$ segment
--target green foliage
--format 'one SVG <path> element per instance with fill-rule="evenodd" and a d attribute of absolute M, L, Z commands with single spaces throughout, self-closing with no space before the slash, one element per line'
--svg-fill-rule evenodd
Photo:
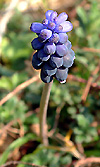
<path fill-rule="evenodd" d="M 20 73 L 21 74 L 17 73 L 14 73 L 11 77 L 3 76 L 1 77 L 0 84 L 0 88 L 8 90 L 10 90 L 10 91 L 14 89 L 15 87 L 16 89 L 16 85 L 17 86 L 26 80 L 27 80 L 27 74 L 24 72 Z"/>
<path fill-rule="evenodd" d="M 24 101 L 20 100 L 20 102 L 16 96 L 12 98 L 8 101 L 7 101 L 6 105 L 0 107 L 0 120 L 5 123 L 6 123 L 14 119 L 18 119 L 20 115 L 20 119 L 23 120 L 25 117 L 25 112 L 26 112 L 28 108 Z"/>
<path fill-rule="evenodd" d="M 2 49 L 3 47 L 2 52 L 3 56 L 2 57 L 3 61 L 4 61 L 8 64 L 9 62 L 12 66 L 12 69 L 17 70 L 23 70 L 21 69 L 25 68 L 24 60 L 28 58 L 29 57 L 31 53 L 31 49 L 29 48 L 32 46 L 28 46 L 27 43 L 29 43 L 31 40 L 31 36 L 32 36 L 30 32 L 30 34 L 26 33 L 24 33 L 16 34 L 15 32 L 11 32 L 10 34 L 9 32 L 9 35 L 3 38 L 2 45 Z"/>
<path fill-rule="evenodd" d="M 44 148 L 45 147 L 40 145 L 34 152 L 25 156 L 24 157 L 22 160 L 24 162 L 30 162 L 37 165 L 49 165 L 49 167 L 55 166 L 56 167 L 60 167 L 61 165 L 70 164 L 71 160 L 71 155 L 66 155 L 68 156 L 61 154 L 63 153 L 61 153 L 54 157 L 54 154 L 57 152 L 53 150 L 52 149 L 48 150 Z M 16 167 L 23 167 L 25 166 L 21 164 Z"/>
<path fill-rule="evenodd" d="M 90 47 L 99 48 L 100 44 L 99 36 L 100 30 L 100 14 L 99 10 L 100 10 L 97 2 L 93 0 L 92 3 L 90 10 L 91 11 L 84 11 L 86 10 L 82 7 L 78 7 L 77 9 L 77 13 L 80 25 L 76 30 L 76 34 L 78 35 L 79 39 L 84 40 L 82 41 L 86 40 L 87 41 L 87 45 Z"/>
<path fill-rule="evenodd" d="M 10 152 L 11 151 L 12 151 L 16 148 L 18 148 L 29 141 L 30 140 L 31 140 L 35 139 L 35 135 L 31 134 L 29 134 L 21 138 L 17 139 L 12 143 L 11 143 L 9 147 L 5 150 L 0 159 L 0 165 L 1 165 L 6 162 L 7 159 Z"/>

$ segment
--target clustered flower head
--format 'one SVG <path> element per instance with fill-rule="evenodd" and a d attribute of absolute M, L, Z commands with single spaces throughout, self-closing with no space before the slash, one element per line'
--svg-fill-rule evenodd
<path fill-rule="evenodd" d="M 38 23 L 36 22 L 32 23 L 30 29 L 38 35 L 38 37 L 34 39 L 33 40 L 31 43 L 33 49 L 38 51 L 33 55 L 32 61 L 32 65 L 36 70 L 41 69 L 41 80 L 46 83 L 48 83 L 52 81 L 54 77 L 63 84 L 64 82 L 65 84 L 68 73 L 68 68 L 71 67 L 75 58 L 75 54 L 73 50 L 70 48 L 72 47 L 71 43 L 68 39 L 68 35 L 66 33 L 72 30 L 73 26 L 72 25 L 69 21 L 66 21 L 68 17 L 68 15 L 64 12 L 58 15 L 58 18 L 57 16 L 57 12 L 55 11 L 49 10 L 45 13 L 46 19 L 43 20 L 42 23 Z"/>

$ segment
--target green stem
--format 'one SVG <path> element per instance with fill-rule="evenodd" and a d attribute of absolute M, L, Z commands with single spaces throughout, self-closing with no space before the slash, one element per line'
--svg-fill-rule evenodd
<path fill-rule="evenodd" d="M 49 98 L 50 94 L 51 88 L 53 81 L 49 83 L 46 83 L 43 89 L 42 95 L 40 103 L 40 135 L 41 141 L 46 147 L 48 144 L 47 129 L 46 116 L 47 118 L 47 110 Z"/>

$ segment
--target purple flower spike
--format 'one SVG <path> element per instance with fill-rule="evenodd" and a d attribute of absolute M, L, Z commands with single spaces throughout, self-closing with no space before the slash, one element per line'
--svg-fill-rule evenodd
<path fill-rule="evenodd" d="M 65 33 L 71 31 L 73 27 L 71 23 L 72 22 L 67 21 L 68 15 L 64 12 L 60 14 L 57 17 L 57 12 L 56 12 L 52 10 L 48 10 L 45 14 L 46 18 L 41 22 L 43 23 L 32 23 L 30 28 L 33 32 L 37 33 L 38 37 L 33 40 L 32 40 L 31 44 L 33 49 L 38 51 L 33 55 L 32 61 L 32 65 L 36 70 L 41 69 L 41 80 L 45 83 L 49 83 L 55 78 L 61 83 L 65 83 L 67 78 L 68 72 L 68 68 L 72 66 L 73 63 L 75 58 L 75 54 L 73 50 L 70 48 L 72 47 L 71 43 L 68 39 L 68 35 Z"/>

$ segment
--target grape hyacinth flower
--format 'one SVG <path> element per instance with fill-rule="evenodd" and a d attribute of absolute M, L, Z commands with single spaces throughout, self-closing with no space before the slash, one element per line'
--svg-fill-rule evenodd
<path fill-rule="evenodd" d="M 46 19 L 43 20 L 42 23 L 35 23 L 37 22 L 32 23 L 30 29 L 37 34 L 38 37 L 32 40 L 31 44 L 33 49 L 38 51 L 33 55 L 32 64 L 32 65 L 36 70 L 41 69 L 41 77 L 42 81 L 46 83 L 50 83 L 53 79 L 54 77 L 61 83 L 65 83 L 68 73 L 68 68 L 71 67 L 75 58 L 75 54 L 73 50 L 70 48 L 72 47 L 71 43 L 68 39 L 68 35 L 66 33 L 72 30 L 73 26 L 72 26 L 71 22 L 67 21 L 68 15 L 64 12 L 58 15 L 57 12 L 56 12 L 52 10 L 49 10 L 45 13 Z"/>

